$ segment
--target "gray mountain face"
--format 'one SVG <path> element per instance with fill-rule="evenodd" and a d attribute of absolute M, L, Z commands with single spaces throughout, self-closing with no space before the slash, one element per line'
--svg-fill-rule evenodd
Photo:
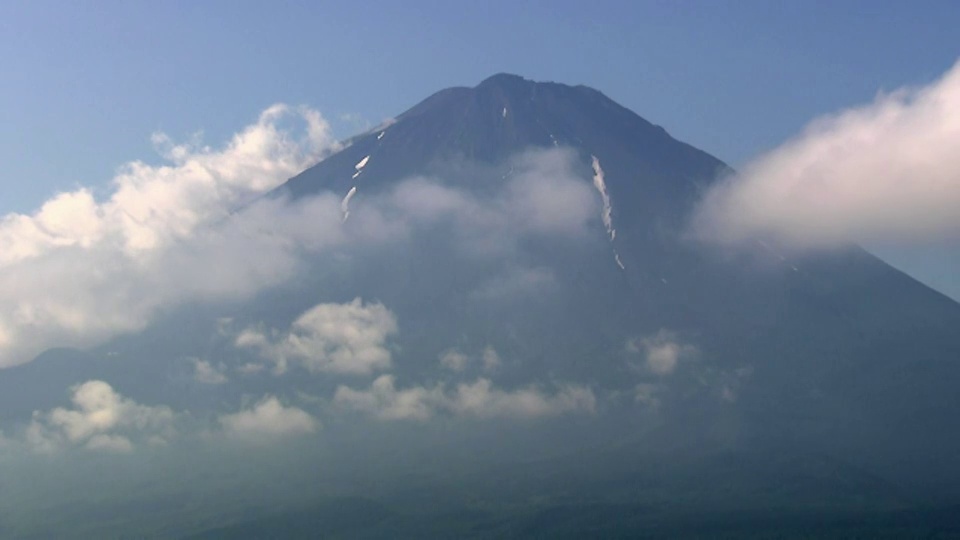
<path fill-rule="evenodd" d="M 456 333 L 482 328 L 488 338 L 523 356 L 530 373 L 551 374 L 626 391 L 622 363 L 624 336 L 652 336 L 665 329 L 696 350 L 696 373 L 676 373 L 699 381 L 658 383 L 691 387 L 671 390 L 660 414 L 677 416 L 659 426 L 660 434 L 638 437 L 637 449 L 677 445 L 710 446 L 833 456 L 901 481 L 939 480 L 946 486 L 960 481 L 960 441 L 953 426 L 960 399 L 952 387 L 960 372 L 960 306 L 854 246 L 825 253 L 798 254 L 764 241 L 731 254 L 684 239 L 684 222 L 703 187 L 730 170 L 721 161 L 678 140 L 591 88 L 529 81 L 513 75 L 495 75 L 475 87 L 442 90 L 398 117 L 396 123 L 353 139 L 348 148 L 290 180 L 282 189 L 297 198 L 328 189 L 345 194 L 356 185 L 350 205 L 362 206 L 365 199 L 411 175 L 431 175 L 480 192 L 498 182 L 511 157 L 531 147 L 573 149 L 585 181 L 601 169 L 615 238 L 596 230 L 596 241 L 571 252 L 564 246 L 530 245 L 523 254 L 556 271 L 563 292 L 539 305 L 535 300 L 494 313 L 470 313 L 463 286 L 478 270 L 452 267 L 446 275 L 437 275 L 437 260 L 418 254 L 390 276 L 369 275 L 370 282 L 386 281 L 375 294 L 397 308 L 402 321 L 422 319 L 422 326 Z M 404 302 L 404 296 L 422 283 L 433 292 L 427 301 Z M 488 174 L 457 174 L 463 160 L 489 165 Z"/>
<path fill-rule="evenodd" d="M 188 358 L 204 358 L 233 370 L 256 357 L 220 327 L 227 316 L 234 328 L 284 328 L 318 302 L 379 301 L 395 315 L 399 331 L 390 344 L 395 388 L 432 387 L 485 378 L 501 390 L 590 388 L 591 412 L 529 421 L 503 417 L 475 424 L 451 414 L 422 423 L 325 419 L 323 457 L 311 448 L 292 458 L 304 482 L 329 462 L 341 467 L 345 484 L 368 486 L 387 505 L 541 500 L 570 505 L 589 520 L 610 521 L 613 507 L 632 514 L 659 505 L 696 509 L 889 509 L 936 501 L 956 502 L 960 484 L 960 438 L 955 427 L 960 408 L 960 306 L 855 246 L 820 253 L 797 253 L 765 240 L 729 251 L 687 238 L 686 222 L 704 188 L 731 170 L 719 160 L 678 140 L 595 90 L 496 74 L 473 88 L 444 89 L 381 127 L 345 142 L 345 147 L 268 195 L 292 207 L 315 197 L 335 196 L 343 208 L 342 228 L 355 238 L 386 238 L 313 257 L 297 277 L 246 302 L 178 309 L 145 331 L 88 351 L 52 350 L 33 362 L 0 373 L 0 404 L 6 421 L 67 401 L 63 388 L 97 377 L 138 401 L 191 410 L 198 420 L 235 408 L 245 395 L 313 396 L 322 407 L 341 385 L 366 389 L 373 377 L 311 372 L 295 365 L 284 375 L 237 376 L 223 385 L 196 384 Z M 468 358 L 460 371 L 445 369 L 437 359 L 453 349 Z M 584 192 L 590 196 L 589 215 L 569 226 Z"/>

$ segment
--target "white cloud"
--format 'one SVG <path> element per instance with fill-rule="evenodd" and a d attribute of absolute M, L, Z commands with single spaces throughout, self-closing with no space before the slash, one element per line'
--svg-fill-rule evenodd
<path fill-rule="evenodd" d="M 101 201 L 85 188 L 54 197 L 33 215 L 10 214 L 0 219 L 0 304 L 8 307 L 0 313 L 0 368 L 22 363 L 53 346 L 87 347 L 119 335 L 144 329 L 161 313 L 189 302 L 241 300 L 295 276 L 317 254 L 399 240 L 422 227 L 448 226 L 463 255 L 482 256 L 509 254 L 521 237 L 532 235 L 583 236 L 597 207 L 587 178 L 578 176 L 574 153 L 555 150 L 524 154 L 514 161 L 514 174 L 498 189 L 480 196 L 451 186 L 456 181 L 413 179 L 353 206 L 349 222 L 341 224 L 340 195 L 326 192 L 294 201 L 256 197 L 307 167 L 335 146 L 324 121 L 313 111 L 274 106 L 219 150 L 193 143 L 176 145 L 160 134 L 154 138 L 169 163 L 157 167 L 138 162 L 127 164 L 113 181 L 113 190 Z M 310 369 L 367 373 L 385 364 L 383 354 L 372 348 L 373 358 L 356 357 L 345 366 L 340 357 L 305 364 Z M 553 275 L 544 268 L 506 275 L 503 282 L 490 284 L 489 291 L 549 286 Z M 302 137 L 283 128 L 292 115 L 304 124 Z M 314 358 L 290 352 L 275 357 Z M 266 345 L 279 345 L 272 336 L 264 336 Z"/>
<path fill-rule="evenodd" d="M 495 388 L 489 379 L 480 378 L 471 384 L 460 384 L 447 404 L 454 413 L 486 418 L 495 417 L 518 418 L 537 418 L 575 412 L 595 412 L 596 400 L 592 390 L 583 386 L 569 385 L 562 385 L 551 395 L 533 386 L 510 391 L 506 391 Z"/>
<path fill-rule="evenodd" d="M 257 328 L 249 328 L 240 333 L 234 342 L 238 347 L 256 350 L 263 358 L 274 363 L 277 373 L 284 373 L 291 362 L 299 364 L 311 372 L 329 372 L 351 374 L 366 374 L 388 368 L 391 362 L 391 353 L 386 347 L 387 338 L 398 333 L 396 317 L 381 303 L 364 304 L 357 298 L 346 304 L 324 303 L 316 305 L 294 321 L 289 331 L 283 333 L 267 332 Z"/>
<path fill-rule="evenodd" d="M 252 441 L 263 441 L 271 438 L 310 434 L 315 433 L 320 427 L 319 422 L 304 410 L 291 406 L 285 406 L 274 396 L 267 395 L 252 407 L 235 413 L 221 416 L 219 421 L 225 433 L 231 436 Z"/>
<path fill-rule="evenodd" d="M 37 450 L 50 451 L 66 446 L 78 446 L 93 450 L 128 451 L 134 447 L 133 438 L 153 441 L 169 439 L 173 433 L 174 413 L 167 407 L 142 405 L 120 395 L 107 382 L 92 380 L 71 388 L 73 408 L 56 408 L 47 412 L 36 411 L 26 433 L 26 441 Z"/>
<path fill-rule="evenodd" d="M 424 420 L 432 416 L 436 404 L 445 401 L 440 387 L 429 389 L 418 386 L 402 390 L 396 389 L 394 376 L 385 374 L 375 379 L 368 390 L 356 390 L 342 385 L 337 388 L 334 397 L 334 403 L 343 407 L 356 410 L 373 415 L 382 420 Z"/>
<path fill-rule="evenodd" d="M 454 349 L 450 349 L 442 353 L 439 358 L 441 366 L 452 371 L 459 372 L 463 371 L 467 366 L 469 362 L 469 357 L 458 350 Z"/>
<path fill-rule="evenodd" d="M 229 381 L 224 373 L 225 367 L 222 363 L 216 366 L 212 365 L 209 361 L 198 359 L 193 359 L 194 369 L 194 379 L 198 382 L 205 384 L 222 384 Z"/>
<path fill-rule="evenodd" d="M 924 242 L 960 238 L 960 152 L 956 152 L 960 134 L 960 62 L 934 83 L 920 88 L 880 95 L 873 103 L 814 121 L 802 134 L 744 167 L 741 173 L 715 185 L 704 197 L 693 223 L 695 232 L 706 239 L 733 242 L 753 237 L 773 237 L 800 247 L 822 247 L 847 242 Z"/>
<path fill-rule="evenodd" d="M 514 178 L 507 185 L 505 203 L 509 213 L 516 217 L 515 221 L 524 229 L 545 234 L 564 234 L 574 236 L 584 233 L 586 224 L 594 218 L 596 206 L 591 184 L 583 178 L 575 174 L 576 153 L 567 149 L 524 153 L 516 161 Z"/>
<path fill-rule="evenodd" d="M 662 328 L 657 334 L 636 340 L 629 340 L 626 347 L 629 352 L 641 354 L 643 356 L 645 368 L 651 372 L 660 375 L 668 375 L 672 373 L 682 359 L 691 357 L 697 353 L 696 347 L 680 342 L 676 334 Z"/>
<path fill-rule="evenodd" d="M 478 378 L 472 383 L 463 383 L 448 391 L 440 384 L 433 387 L 416 386 L 397 390 L 393 376 L 385 375 L 375 380 L 369 390 L 357 390 L 341 385 L 335 393 L 334 402 L 343 407 L 360 411 L 384 420 L 425 420 L 441 411 L 460 416 L 469 416 L 481 418 L 510 418 L 531 419 L 571 413 L 595 412 L 596 398 L 590 388 L 574 385 L 559 385 L 552 394 L 534 386 L 507 391 L 496 388 L 488 378 Z"/>
<path fill-rule="evenodd" d="M 0 367 L 22 363 L 51 345 L 85 346 L 119 333 L 143 328 L 160 308 L 197 298 L 247 294 L 290 273 L 295 261 L 290 252 L 290 239 L 277 236 L 287 226 L 263 215 L 271 206 L 267 203 L 259 204 L 244 223 L 229 217 L 231 211 L 307 167 L 335 146 L 325 123 L 317 112 L 277 105 L 265 110 L 256 122 L 242 131 L 220 150 L 194 144 L 177 145 L 161 134 L 153 136 L 168 164 L 153 166 L 138 161 L 126 164 L 113 180 L 111 194 L 99 202 L 88 188 L 56 195 L 32 215 L 9 214 L 0 218 L 0 303 L 9 307 L 0 314 Z M 296 116 L 304 125 L 302 138 L 282 127 L 287 118 Z M 270 224 L 265 232 L 257 225 Z"/>
<path fill-rule="evenodd" d="M 468 253 L 485 255 L 502 252 L 520 237 L 544 235 L 575 238 L 584 236 L 590 223 L 595 220 L 597 204 L 589 179 L 578 173 L 577 153 L 566 149 L 550 149 L 525 152 L 515 157 L 512 163 L 512 173 L 498 191 L 481 196 L 454 187 L 457 183 L 442 179 L 414 178 L 401 183 L 389 194 L 389 200 L 380 202 L 385 214 L 402 215 L 407 225 L 451 224 L 451 232 L 459 237 L 461 247 Z"/>

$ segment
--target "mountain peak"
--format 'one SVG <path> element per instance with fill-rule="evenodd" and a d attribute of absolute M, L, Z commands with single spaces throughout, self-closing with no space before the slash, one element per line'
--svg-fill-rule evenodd
<path fill-rule="evenodd" d="M 497 73 L 483 80 L 476 88 L 495 86 L 514 86 L 524 84 L 538 84 L 534 81 L 528 80 L 521 76 L 515 74 L 505 73 Z"/>
<path fill-rule="evenodd" d="M 351 140 L 348 148 L 292 179 L 283 188 L 295 197 L 334 187 L 345 192 L 361 181 L 363 192 L 413 176 L 435 172 L 441 164 L 465 160 L 497 166 L 507 163 L 511 157 L 533 148 L 567 148 L 577 154 L 584 169 L 589 173 L 591 157 L 598 158 L 623 187 L 610 189 L 635 192 L 638 199 L 634 209 L 652 219 L 695 191 L 694 183 L 707 181 L 726 167 L 719 160 L 672 138 L 663 130 L 594 89 L 551 82 L 538 82 L 511 73 L 496 73 L 473 87 L 454 87 L 440 90 L 400 115 L 388 126 L 361 135 Z M 362 172 L 356 166 L 363 162 Z"/>

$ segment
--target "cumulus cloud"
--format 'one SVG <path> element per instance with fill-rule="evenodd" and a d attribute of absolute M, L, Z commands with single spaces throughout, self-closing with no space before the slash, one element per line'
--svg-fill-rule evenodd
<path fill-rule="evenodd" d="M 136 161 L 121 167 L 106 198 L 98 201 L 89 188 L 56 195 L 32 215 L 9 214 L 0 218 L 0 302 L 9 307 L 0 314 L 0 367 L 27 361 L 49 345 L 84 346 L 118 333 L 143 328 L 161 307 L 199 297 L 247 293 L 289 271 L 292 260 L 276 234 L 260 234 L 257 225 L 265 209 L 244 225 L 228 218 L 232 210 L 297 173 L 335 147 L 325 121 L 314 111 L 278 105 L 265 109 L 256 122 L 235 135 L 224 147 L 217 149 L 192 143 L 176 144 L 160 133 L 153 140 L 167 162 L 159 166 Z M 275 259 L 249 256 L 261 245 L 278 254 Z M 291 118 L 299 119 L 302 128 L 298 133 L 287 127 Z M 225 227 L 208 230 L 210 225 L 226 222 Z M 210 264 L 213 258 L 224 264 Z"/>
<path fill-rule="evenodd" d="M 449 390 L 442 383 L 432 387 L 414 386 L 404 389 L 397 389 L 393 375 L 384 375 L 375 380 L 367 390 L 358 390 L 345 386 L 339 386 L 334 397 L 334 403 L 346 408 L 360 411 L 384 420 L 425 420 L 439 412 L 481 418 L 512 418 L 531 419 L 579 412 L 593 413 L 596 407 L 596 399 L 591 388 L 575 385 L 559 385 L 551 394 L 534 385 L 509 391 L 496 388 L 488 378 L 479 378 L 471 383 L 462 383 Z"/>
<path fill-rule="evenodd" d="M 441 387 L 428 388 L 419 386 L 398 390 L 395 385 L 395 378 L 391 375 L 384 375 L 375 379 L 368 390 L 358 390 L 342 385 L 337 388 L 334 397 L 334 403 L 343 407 L 360 411 L 384 420 L 425 420 L 432 416 L 437 405 L 444 402 L 445 398 Z"/>
<path fill-rule="evenodd" d="M 296 363 L 311 372 L 328 372 L 350 374 L 366 374 L 388 368 L 391 362 L 391 353 L 386 347 L 386 342 L 389 337 L 398 333 L 396 317 L 381 303 L 364 304 L 359 297 L 346 304 L 321 303 L 308 310 L 295 320 L 287 332 L 267 331 L 256 328 L 248 328 L 238 335 L 235 342 L 238 347 L 255 350 L 265 359 L 273 362 L 277 373 L 285 373 L 290 363 Z"/>
<path fill-rule="evenodd" d="M 773 237 L 799 247 L 826 247 L 845 242 L 924 242 L 960 238 L 960 154 L 955 150 L 960 136 L 960 62 L 938 80 L 928 86 L 879 95 L 873 103 L 814 121 L 798 136 L 744 167 L 742 172 L 715 185 L 704 197 L 693 220 L 693 230 L 701 237 L 730 243 L 754 237 Z"/>
<path fill-rule="evenodd" d="M 533 418 L 551 416 L 574 412 L 594 412 L 596 407 L 596 398 L 590 388 L 574 385 L 560 385 L 553 394 L 548 394 L 538 388 L 532 386 L 511 391 L 506 391 L 495 388 L 489 379 L 479 378 L 473 384 L 459 384 L 448 403 L 448 407 L 455 413 L 486 418 L 496 417 L 519 418 Z"/>
<path fill-rule="evenodd" d="M 193 359 L 194 371 L 194 380 L 201 383 L 214 385 L 226 383 L 228 380 L 224 373 L 226 366 L 221 363 L 215 366 L 208 361 L 199 359 Z"/>
<path fill-rule="evenodd" d="M 355 202 L 348 223 L 341 223 L 341 194 L 326 192 L 295 200 L 258 197 L 337 148 L 326 124 L 317 112 L 278 105 L 269 109 L 222 148 L 215 149 L 195 143 L 176 144 L 161 134 L 153 138 L 168 163 L 154 166 L 139 162 L 128 163 L 113 180 L 112 191 L 101 201 L 87 188 L 55 196 L 32 215 L 10 214 L 0 219 L 0 303 L 9 307 L 0 313 L 0 368 L 22 363 L 53 346 L 89 347 L 120 334 L 142 330 L 160 314 L 189 302 L 240 300 L 297 275 L 315 255 L 402 240 L 422 228 L 447 226 L 459 250 L 476 257 L 509 253 L 523 237 L 543 235 L 583 237 L 594 217 L 597 203 L 586 178 L 578 172 L 575 153 L 555 150 L 528 153 L 514 159 L 514 172 L 502 185 L 481 194 L 457 188 L 453 178 L 414 178 Z M 489 284 L 487 293 L 550 285 L 550 271 L 538 269 L 507 275 L 502 282 Z M 358 358 L 347 368 L 336 359 L 305 363 L 309 369 L 368 372 L 384 364 L 382 354 L 371 359 Z M 265 335 L 259 338 L 276 359 L 299 358 L 294 341 Z M 291 118 L 303 125 L 299 132 L 290 128 Z"/>
<path fill-rule="evenodd" d="M 489 372 L 495 371 L 501 364 L 501 358 L 497 352 L 492 346 L 488 345 L 483 349 L 478 358 L 472 358 L 468 355 L 455 348 L 449 349 L 440 354 L 439 358 L 441 366 L 449 370 L 456 372 L 463 372 L 474 360 L 478 360 L 484 371 Z"/>
<path fill-rule="evenodd" d="M 469 362 L 469 357 L 465 354 L 455 349 L 450 349 L 440 354 L 439 359 L 441 366 L 452 371 L 459 372 L 465 370 Z"/>
<path fill-rule="evenodd" d="M 632 353 L 641 354 L 646 370 L 658 375 L 668 375 L 672 373 L 682 359 L 691 357 L 698 352 L 695 346 L 683 343 L 679 339 L 676 333 L 667 330 L 662 328 L 657 334 L 641 338 L 637 340 L 628 340 L 627 345 L 627 350 Z"/>
<path fill-rule="evenodd" d="M 141 405 L 117 393 L 107 382 L 92 380 L 71 388 L 73 408 L 56 408 L 47 412 L 36 411 L 26 433 L 26 442 L 39 451 L 51 451 L 65 447 L 82 447 L 87 449 L 126 452 L 132 450 L 136 442 L 145 442 L 153 444 L 166 442 L 174 433 L 173 423 L 174 414 L 168 407 Z"/>
<path fill-rule="evenodd" d="M 304 410 L 293 406 L 284 406 L 277 397 L 267 395 L 250 408 L 242 410 L 236 413 L 224 415 L 219 418 L 219 422 L 227 435 L 251 441 L 263 441 L 276 438 L 316 433 L 320 426 L 316 419 Z"/>

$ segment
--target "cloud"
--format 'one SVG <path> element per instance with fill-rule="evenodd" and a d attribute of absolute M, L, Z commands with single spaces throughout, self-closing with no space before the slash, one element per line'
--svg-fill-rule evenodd
<path fill-rule="evenodd" d="M 662 328 L 657 334 L 636 340 L 627 341 L 627 350 L 632 353 L 641 354 L 644 360 L 644 365 L 647 370 L 658 375 L 668 375 L 673 373 L 681 359 L 688 358 L 696 354 L 698 350 L 694 346 L 680 342 L 676 333 L 667 330 Z"/>
<path fill-rule="evenodd" d="M 650 383 L 638 383 L 634 389 L 634 398 L 636 402 L 644 405 L 653 409 L 659 408 L 661 404 L 661 400 L 659 396 L 661 392 L 661 387 L 658 385 Z"/>
<path fill-rule="evenodd" d="M 194 369 L 194 380 L 204 384 L 211 384 L 216 385 L 226 383 L 228 380 L 224 373 L 226 367 L 221 363 L 214 367 L 209 361 L 198 359 L 193 359 Z"/>
<path fill-rule="evenodd" d="M 406 227 L 419 227 L 444 224 L 456 238 L 464 253 L 474 255 L 500 254 L 511 249 L 518 239 L 535 236 L 585 237 L 591 222 L 596 220 L 597 201 L 588 179 L 579 171 L 577 154 L 569 149 L 549 149 L 524 152 L 511 160 L 511 173 L 496 192 L 474 193 L 455 187 L 461 182 L 448 178 L 412 178 L 401 183 L 378 205 L 387 216 L 400 216 Z"/>
<path fill-rule="evenodd" d="M 587 223 L 594 219 L 597 203 L 591 185 L 576 173 L 576 153 L 571 150 L 555 150 L 528 152 L 520 155 L 515 161 L 515 174 L 506 186 L 504 202 L 507 212 L 522 229 L 543 234 L 561 234 L 571 236 L 583 235 Z"/>
<path fill-rule="evenodd" d="M 399 390 L 395 387 L 395 378 L 391 375 L 382 375 L 373 382 L 368 390 L 356 390 L 342 385 L 337 388 L 334 397 L 334 403 L 342 407 L 359 411 L 372 415 L 382 420 L 425 420 L 432 416 L 437 405 L 445 400 L 440 387 L 430 389 L 420 386 Z"/>
<path fill-rule="evenodd" d="M 960 62 L 939 79 L 928 86 L 879 95 L 873 103 L 814 121 L 798 136 L 745 166 L 740 173 L 716 184 L 706 193 L 693 219 L 693 231 L 702 238 L 723 242 L 736 242 L 755 237 L 772 237 L 799 247 L 827 247 L 846 242 L 925 242 L 960 238 L 960 154 L 956 149 L 960 134 Z"/>
<path fill-rule="evenodd" d="M 242 300 L 296 276 L 321 254 L 332 254 L 403 240 L 423 229 L 445 227 L 460 253 L 474 257 L 501 257 L 514 254 L 521 239 L 532 236 L 585 237 L 598 205 L 588 180 L 578 173 L 576 155 L 569 151 L 553 150 L 526 153 L 513 160 L 514 173 L 495 189 L 480 193 L 457 188 L 458 178 L 410 179 L 352 202 L 350 220 L 342 224 L 341 195 L 327 191 L 295 200 L 260 196 L 336 148 L 326 124 L 317 112 L 278 105 L 269 109 L 221 149 L 192 144 L 175 144 L 161 134 L 153 138 L 168 163 L 156 166 L 135 162 L 125 165 L 114 180 L 112 191 L 100 201 L 86 188 L 55 196 L 32 215 L 10 214 L 0 219 L 0 304 L 8 307 L 0 313 L 0 368 L 22 363 L 53 346 L 89 347 L 122 334 L 143 330 L 161 314 L 188 303 Z M 518 270 L 487 286 L 486 293 L 550 286 L 552 275 L 547 269 Z M 350 364 L 306 362 L 308 369 L 367 373 L 383 363 L 383 355 L 372 359 L 355 358 Z M 277 359 L 306 358 L 289 348 L 297 345 L 264 335 L 262 341 Z M 291 118 L 303 125 L 298 133 L 289 128 Z"/>
<path fill-rule="evenodd" d="M 92 450 L 120 451 L 124 452 L 132 450 L 136 441 L 154 443 L 165 443 L 174 433 L 173 425 L 174 413 L 167 407 L 142 405 L 120 395 L 107 382 L 92 380 L 71 388 L 73 408 L 56 408 L 47 412 L 36 411 L 26 433 L 26 442 L 35 449 L 41 451 L 51 451 L 64 447 L 81 447 Z"/>
<path fill-rule="evenodd" d="M 449 370 L 456 372 L 464 372 L 474 359 L 457 349 L 449 349 L 440 354 L 439 359 L 441 366 Z M 492 346 L 488 345 L 483 350 L 477 359 L 480 363 L 484 371 L 489 372 L 494 371 L 501 366 L 501 358 L 497 352 Z"/>
<path fill-rule="evenodd" d="M 595 412 L 596 400 L 592 390 L 583 386 L 571 385 L 561 385 L 552 396 L 533 386 L 510 391 L 506 391 L 495 388 L 489 379 L 479 378 L 473 384 L 459 384 L 447 405 L 454 413 L 485 418 L 499 417 L 514 418 L 537 418 L 575 412 Z"/>
<path fill-rule="evenodd" d="M 368 390 L 357 390 L 341 385 L 335 393 L 334 403 L 345 408 L 357 410 L 374 416 L 382 420 L 426 420 L 439 412 L 481 418 L 510 418 L 529 419 L 553 416 L 569 413 L 594 413 L 596 406 L 596 399 L 591 388 L 575 385 L 559 385 L 551 395 L 534 385 L 509 391 L 496 388 L 489 379 L 479 378 L 471 383 L 461 383 L 449 391 L 441 383 L 432 387 L 416 386 L 404 389 L 396 389 L 394 376 L 384 375 L 374 381 Z"/>
<path fill-rule="evenodd" d="M 366 374 L 391 367 L 391 353 L 385 346 L 387 338 L 398 333 L 396 317 L 381 303 L 364 304 L 359 297 L 346 304 L 321 303 L 308 310 L 295 320 L 287 332 L 266 332 L 257 328 L 248 328 L 237 336 L 235 343 L 238 347 L 255 350 L 261 357 L 274 363 L 276 373 L 285 373 L 290 363 L 296 363 L 311 372 L 327 372 L 349 374 Z"/>
<path fill-rule="evenodd" d="M 225 433 L 230 436 L 253 441 L 282 437 L 311 434 L 319 430 L 320 423 L 304 410 L 291 406 L 285 406 L 274 396 L 267 395 L 250 408 L 242 410 L 236 413 L 220 416 L 219 421 Z"/>
<path fill-rule="evenodd" d="M 439 358 L 441 366 L 452 371 L 459 372 L 463 371 L 467 366 L 469 362 L 469 357 L 456 349 L 451 349 L 442 353 Z"/>
<path fill-rule="evenodd" d="M 230 217 L 233 210 L 286 180 L 336 147 L 322 118 L 314 111 L 278 105 L 266 109 L 255 123 L 245 128 L 219 150 L 196 144 L 176 144 L 160 133 L 152 138 L 167 163 L 153 166 L 138 161 L 125 164 L 112 182 L 111 192 L 101 201 L 87 188 L 54 196 L 32 215 L 9 214 L 0 218 L 0 303 L 9 307 L 0 314 L 0 367 L 25 362 L 49 346 L 86 346 L 116 334 L 143 328 L 161 308 L 198 298 L 248 294 L 289 274 L 295 261 L 290 252 L 290 240 L 278 235 L 289 222 L 277 226 L 264 215 L 271 204 L 259 204 L 243 223 Z M 287 127 L 291 117 L 303 124 L 299 135 Z M 323 206 L 323 200 L 312 202 L 312 206 Z M 264 233 L 258 225 L 271 224 Z M 268 250 L 251 257 L 260 247 Z"/>
<path fill-rule="evenodd" d="M 500 356 L 494 348 L 488 345 L 483 351 L 481 357 L 484 369 L 484 370 L 489 372 L 498 369 L 502 363 Z"/>

